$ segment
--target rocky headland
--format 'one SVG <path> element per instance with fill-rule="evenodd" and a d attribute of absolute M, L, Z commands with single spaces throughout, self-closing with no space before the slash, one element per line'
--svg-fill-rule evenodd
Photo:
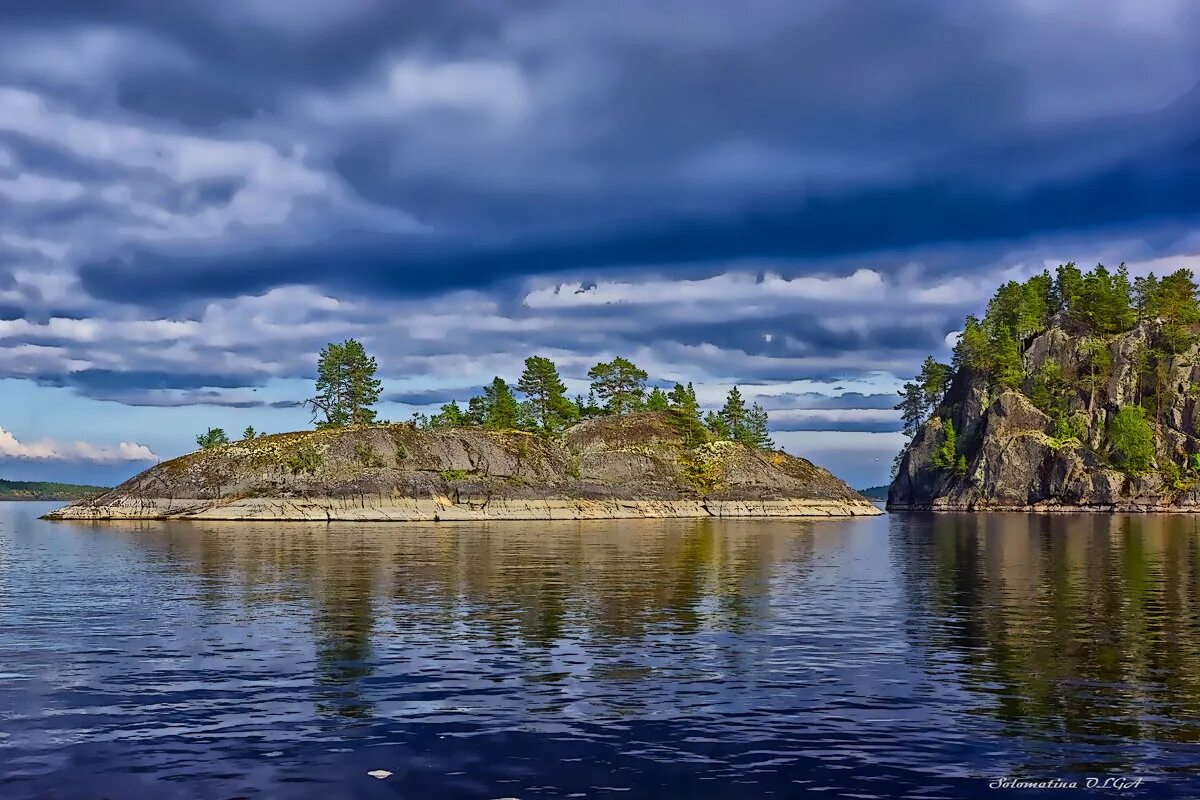
<path fill-rule="evenodd" d="M 824 517 L 880 514 L 880 510 L 825 469 L 777 450 L 761 450 L 727 440 L 690 446 L 666 412 L 645 412 L 596 418 L 571 427 L 559 437 L 549 438 L 514 430 L 497 431 L 474 428 L 423 430 L 408 424 L 363 425 L 271 435 L 213 447 L 158 464 L 99 497 L 70 504 L 46 516 L 51 520 L 153 519 L 367 521 L 520 520 L 667 517 Z"/>
<path fill-rule="evenodd" d="M 1163 279 L 1131 284 L 1123 272 L 1071 276 L 1069 264 L 1053 282 L 1047 274 L 1024 285 L 1011 284 L 996 294 L 983 321 L 969 319 L 952 366 L 927 361 L 921 380 L 907 386 L 912 440 L 900 455 L 886 508 L 898 511 L 1200 511 L 1200 349 L 1196 335 L 1195 284 L 1185 270 Z M 1071 293 L 1072 279 L 1093 282 L 1093 286 Z M 921 414 L 922 397 L 930 408 Z"/>

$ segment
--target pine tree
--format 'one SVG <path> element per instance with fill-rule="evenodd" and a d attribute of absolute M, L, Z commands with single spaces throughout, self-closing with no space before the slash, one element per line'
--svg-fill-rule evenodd
<path fill-rule="evenodd" d="M 465 427 L 471 423 L 468 417 L 459 406 L 455 400 L 441 406 L 439 413 L 435 414 L 428 419 L 427 424 L 429 428 L 446 429 Z"/>
<path fill-rule="evenodd" d="M 536 356 L 526 358 L 524 369 L 516 388 L 527 396 L 528 412 L 536 427 L 543 433 L 552 433 L 564 428 L 579 416 L 576 406 L 565 397 L 566 389 L 553 362 L 547 358 Z"/>
<path fill-rule="evenodd" d="M 649 374 L 624 358 L 618 357 L 610 362 L 596 364 L 587 374 L 592 380 L 592 390 L 604 403 L 609 414 L 622 414 L 639 410 L 644 403 L 645 383 Z"/>
<path fill-rule="evenodd" d="M 231 443 L 226 433 L 222 428 L 216 427 L 211 427 L 204 434 L 196 436 L 196 443 L 200 448 L 205 450 Z"/>
<path fill-rule="evenodd" d="M 517 429 L 521 428 L 522 418 L 521 407 L 511 389 L 503 379 L 498 376 L 484 389 L 483 395 L 470 398 L 467 416 L 473 424 L 492 430 Z"/>
<path fill-rule="evenodd" d="M 687 386 L 677 383 L 668 394 L 669 410 L 675 424 L 689 445 L 695 445 L 707 441 L 709 435 L 700 416 L 699 406 L 693 385 L 689 382 Z"/>
<path fill-rule="evenodd" d="M 767 412 L 759 403 L 755 402 L 746 414 L 744 443 L 754 448 L 766 450 L 774 449 L 775 445 L 769 434 L 768 427 L 769 420 Z"/>
<path fill-rule="evenodd" d="M 914 436 L 924 422 L 926 405 L 925 394 L 921 385 L 914 382 L 906 382 L 899 392 L 901 399 L 893 408 L 900 411 L 905 435 L 910 437 Z"/>
<path fill-rule="evenodd" d="M 243 432 L 243 440 L 251 440 L 257 437 L 257 433 L 253 427 L 254 426 L 247 426 Z"/>
<path fill-rule="evenodd" d="M 728 432 L 725 438 L 741 441 L 745 438 L 745 429 L 747 410 L 739 388 L 735 386 L 730 389 L 724 405 L 718 412 L 718 416 L 724 424 Z"/>
<path fill-rule="evenodd" d="M 375 359 L 367 354 L 362 344 L 352 338 L 344 342 L 327 344 L 319 354 L 315 396 L 305 402 L 312 410 L 317 428 L 324 428 L 373 423 L 376 419 L 376 412 L 371 408 L 379 399 L 382 383 L 374 377 L 378 368 Z"/>
<path fill-rule="evenodd" d="M 655 386 L 646 398 L 645 407 L 646 411 L 655 411 L 657 412 L 668 411 L 670 406 L 667 395 L 661 388 Z"/>

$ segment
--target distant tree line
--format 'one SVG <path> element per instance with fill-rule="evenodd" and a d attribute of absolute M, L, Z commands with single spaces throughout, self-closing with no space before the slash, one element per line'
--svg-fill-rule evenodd
<path fill-rule="evenodd" d="M 1059 442 L 1083 439 L 1086 419 L 1072 398 L 1082 398 L 1091 409 L 1112 373 L 1110 341 L 1148 319 L 1157 322 L 1153 333 L 1132 355 L 1138 377 L 1133 405 L 1119 409 L 1107 425 L 1108 455 L 1115 466 L 1133 474 L 1153 467 L 1153 424 L 1160 420 L 1170 387 L 1166 385 L 1168 360 L 1196 343 L 1196 324 L 1200 319 L 1197 282 L 1191 270 L 1181 269 L 1160 278 L 1153 274 L 1131 280 L 1124 263 L 1112 272 L 1102 264 L 1085 273 L 1072 262 L 1034 276 L 1024 282 L 1010 281 L 1000 286 L 987 305 L 983 318 L 968 316 L 948 366 L 928 356 L 915 380 L 904 383 L 896 409 L 900 411 L 905 433 L 911 438 L 939 408 L 956 377 L 968 373 L 998 389 L 1019 389 L 1054 420 Z M 1033 338 L 1056 324 L 1078 338 L 1084 367 L 1067 376 L 1058 361 L 1048 358 L 1032 373 L 1025 365 L 1024 352 Z M 949 420 L 943 420 L 946 437 L 933 459 L 937 468 L 965 473 L 967 465 L 955 450 L 961 445 Z"/>
<path fill-rule="evenodd" d="M 490 430 L 519 430 L 553 437 L 577 422 L 596 417 L 650 411 L 667 413 L 690 445 L 725 439 L 761 449 L 775 447 L 768 432 L 768 412 L 757 402 L 747 405 L 738 387 L 731 388 L 721 409 L 702 413 L 693 385 L 677 383 L 668 391 L 656 386 L 647 391 L 648 373 L 623 356 L 597 364 L 589 370 L 589 395 L 570 398 L 554 362 L 542 355 L 525 358 L 524 368 L 515 385 L 496 375 L 480 394 L 469 398 L 464 408 L 455 400 L 442 405 L 436 414 L 415 413 L 410 423 L 422 429 L 480 428 Z M 326 344 L 319 356 L 314 396 L 305 402 L 318 429 L 375 423 L 382 385 L 376 377 L 377 363 L 357 340 Z M 196 439 L 203 450 L 230 442 L 222 428 L 211 428 Z M 242 438 L 254 438 L 256 432 L 248 426 Z"/>

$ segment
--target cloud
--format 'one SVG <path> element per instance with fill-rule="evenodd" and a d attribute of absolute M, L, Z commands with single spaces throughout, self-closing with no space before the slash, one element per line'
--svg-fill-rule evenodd
<path fill-rule="evenodd" d="M 48 439 L 24 443 L 4 428 L 0 428 L 0 458 L 69 461 L 78 461 L 107 464 L 121 462 L 153 461 L 159 458 L 145 445 L 129 442 L 121 442 L 115 446 L 97 445 L 82 441 L 58 442 Z"/>

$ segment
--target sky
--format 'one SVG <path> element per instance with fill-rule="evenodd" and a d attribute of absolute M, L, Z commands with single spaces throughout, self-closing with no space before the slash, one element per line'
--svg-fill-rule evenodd
<path fill-rule="evenodd" d="M 588 367 L 621 354 L 637 362 L 658 386 L 693 380 L 703 404 L 715 408 L 732 385 L 770 410 L 775 442 L 861 486 L 884 483 L 902 439 L 894 393 L 928 353 L 944 360 L 966 313 L 979 313 L 996 285 L 1064 262 L 1130 264 L 1132 273 L 1200 265 L 1200 4 L 1185 0 L 975 0 L 971 3 L 819 0 L 608 0 L 604 3 L 350 0 L 210 0 L 204 3 L 49 0 L 6 7 L 0 34 L 0 478 L 114 482 L 194 448 L 194 436 L 210 426 L 271 432 L 305 428 L 317 353 L 326 342 L 358 337 L 378 359 L 385 389 L 380 416 L 397 421 L 474 393 L 494 375 L 515 379 L 527 354 L 555 359 L 572 393 L 585 390 Z"/>

